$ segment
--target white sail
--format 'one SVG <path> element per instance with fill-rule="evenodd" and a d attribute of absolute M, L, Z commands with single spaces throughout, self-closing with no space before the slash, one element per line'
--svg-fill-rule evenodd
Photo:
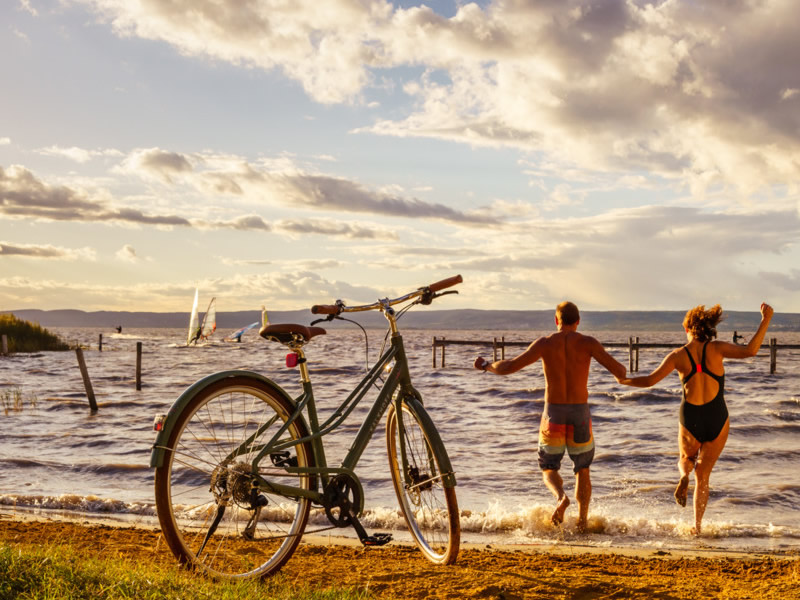
<path fill-rule="evenodd" d="M 199 289 L 196 289 L 191 314 L 187 338 L 187 345 L 190 345 L 196 339 L 199 323 L 198 309 L 199 293 Z"/>
<path fill-rule="evenodd" d="M 216 329 L 216 310 L 215 297 L 210 301 L 206 312 L 204 316 L 200 332 L 201 339 L 206 339 L 214 333 Z"/>

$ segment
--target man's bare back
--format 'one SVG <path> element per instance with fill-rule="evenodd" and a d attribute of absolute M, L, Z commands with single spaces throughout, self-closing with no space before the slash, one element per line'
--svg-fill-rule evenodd
<path fill-rule="evenodd" d="M 592 337 L 577 333 L 577 323 L 570 325 L 559 324 L 559 332 L 536 339 L 524 352 L 513 359 L 496 362 L 484 369 L 503 375 L 513 373 L 541 359 L 546 383 L 545 401 L 554 404 L 582 404 L 588 401 L 588 380 L 591 362 L 593 358 L 615 375 L 626 372 L 624 366 L 610 356 L 599 341 Z M 476 368 L 482 368 L 483 364 L 478 365 L 479 357 L 476 361 Z"/>

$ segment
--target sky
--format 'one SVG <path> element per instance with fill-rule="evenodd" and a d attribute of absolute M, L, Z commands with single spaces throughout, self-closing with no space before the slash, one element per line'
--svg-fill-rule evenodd
<path fill-rule="evenodd" d="M 3 0 L 0 7 L 0 309 L 189 311 L 197 287 L 203 304 L 215 295 L 218 310 L 296 309 L 340 299 L 351 305 L 399 295 L 459 273 L 465 278 L 458 295 L 437 302 L 437 308 L 547 309 L 568 298 L 585 310 L 684 310 L 699 304 L 754 311 L 766 300 L 779 312 L 800 312 L 800 21 L 795 0 L 595 0 L 415 1 L 345 0 Z"/>

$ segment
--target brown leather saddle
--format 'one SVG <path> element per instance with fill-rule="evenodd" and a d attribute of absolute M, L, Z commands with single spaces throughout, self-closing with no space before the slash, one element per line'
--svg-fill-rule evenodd
<path fill-rule="evenodd" d="M 299 335 L 304 344 L 316 336 L 326 334 L 326 330 L 319 327 L 313 327 L 296 324 L 268 324 L 260 329 L 259 334 L 264 338 L 268 340 L 274 340 L 284 344 L 290 343 L 296 340 Z"/>

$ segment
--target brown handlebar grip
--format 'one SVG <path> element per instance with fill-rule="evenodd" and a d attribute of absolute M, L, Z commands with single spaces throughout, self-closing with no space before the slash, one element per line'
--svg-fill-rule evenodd
<path fill-rule="evenodd" d="M 464 282 L 462 277 L 460 274 L 449 278 L 435 283 L 428 286 L 430 290 L 434 293 L 438 291 L 452 286 Z"/>
<path fill-rule="evenodd" d="M 340 311 L 340 307 L 337 305 L 315 305 L 311 307 L 311 312 L 314 314 L 338 314 Z"/>

